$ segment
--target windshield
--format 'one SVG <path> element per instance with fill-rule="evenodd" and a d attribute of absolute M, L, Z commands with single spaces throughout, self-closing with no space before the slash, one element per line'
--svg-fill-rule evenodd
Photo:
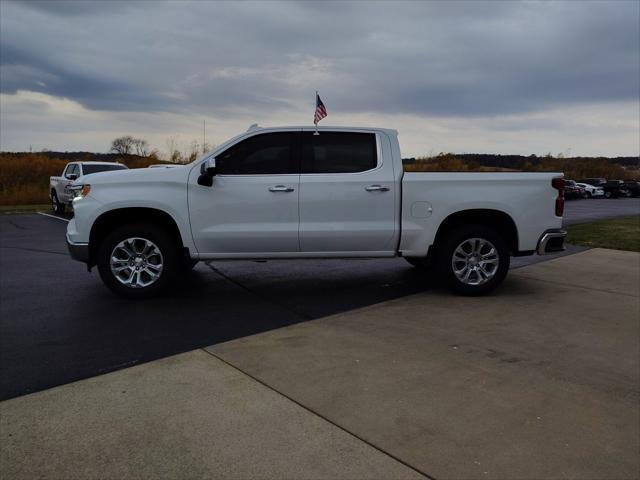
<path fill-rule="evenodd" d="M 86 175 L 99 172 L 107 171 L 120 170 L 127 169 L 126 165 L 118 164 L 83 164 L 83 174 Z"/>

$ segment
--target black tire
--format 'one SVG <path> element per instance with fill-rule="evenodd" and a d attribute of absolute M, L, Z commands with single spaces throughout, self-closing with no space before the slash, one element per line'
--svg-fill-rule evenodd
<path fill-rule="evenodd" d="M 606 191 L 604 195 L 605 197 L 606 198 L 610 198 L 612 197 L 612 193 L 607 191 L 607 193 Z"/>
<path fill-rule="evenodd" d="M 52 205 L 52 209 L 55 214 L 64 214 L 65 212 L 65 206 L 64 204 L 59 202 L 57 195 L 55 191 L 56 190 L 52 190 L 51 195 Z"/>
<path fill-rule="evenodd" d="M 443 239 L 438 242 L 436 253 L 438 270 L 444 281 L 451 291 L 457 294 L 468 296 L 484 295 L 492 291 L 502 283 L 508 271 L 510 263 L 510 257 L 509 250 L 505 241 L 498 232 L 488 227 L 480 225 L 469 225 L 456 228 L 446 233 Z M 490 269 L 491 277 L 483 283 L 475 285 L 461 281 L 455 274 L 453 264 L 453 256 L 456 249 L 466 241 L 470 241 L 472 239 L 481 239 L 489 243 L 495 248 L 497 257 L 497 267 Z M 482 276 L 480 272 L 473 272 L 473 278 L 469 278 L 469 281 L 479 280 Z"/>
<path fill-rule="evenodd" d="M 111 232 L 101 243 L 98 248 L 97 259 L 97 265 L 100 276 L 107 287 L 117 294 L 132 299 L 148 298 L 159 294 L 167 289 L 173 282 L 181 270 L 182 265 L 178 246 L 168 232 L 154 225 L 139 223 L 125 224 Z M 161 258 L 162 269 L 155 279 L 149 285 L 133 287 L 126 285 L 120 281 L 111 270 L 111 257 L 117 245 L 126 240 L 131 238 L 141 239 L 154 244 L 154 251 L 159 250 L 161 257 L 156 256 L 154 262 Z M 134 276 L 132 268 L 123 272 L 125 277 L 130 274 L 138 281 L 144 276 L 143 281 L 150 281 L 152 277 L 147 273 L 141 271 Z M 149 266 L 152 267 L 152 260 L 149 258 Z M 132 249 L 137 252 L 136 248 Z"/>
<path fill-rule="evenodd" d="M 416 268 L 417 268 L 421 270 L 427 270 L 429 267 L 426 257 L 403 257 L 407 262 Z"/>
<path fill-rule="evenodd" d="M 592 198 L 592 194 L 590 192 L 586 192 L 585 194 L 585 198 L 589 198 L 588 199 Z"/>

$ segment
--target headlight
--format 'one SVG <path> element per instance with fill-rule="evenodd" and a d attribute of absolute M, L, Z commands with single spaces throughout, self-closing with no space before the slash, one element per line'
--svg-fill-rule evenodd
<path fill-rule="evenodd" d="M 87 196 L 91 190 L 91 186 L 88 184 L 82 184 L 80 185 L 74 185 L 68 188 L 72 191 L 75 200 L 76 199 L 83 198 Z"/>

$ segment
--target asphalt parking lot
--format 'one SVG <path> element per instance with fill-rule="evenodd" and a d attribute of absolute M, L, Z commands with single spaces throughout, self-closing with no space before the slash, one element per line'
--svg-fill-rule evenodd
<path fill-rule="evenodd" d="M 640 197 L 636 198 L 600 199 L 576 200 L 565 201 L 565 216 L 564 221 L 565 225 L 591 222 L 597 220 L 622 216 L 640 214 Z"/>
<path fill-rule="evenodd" d="M 199 264 L 192 275 L 169 297 L 138 303 L 117 298 L 103 287 L 96 272 L 88 273 L 83 265 L 69 259 L 64 241 L 65 221 L 32 214 L 28 215 L 4 215 L 0 217 L 0 310 L 0 398 L 7 399 L 171 355 L 409 295 L 434 288 L 432 281 L 409 266 L 401 259 L 340 261 L 216 262 L 210 265 Z M 640 199 L 567 201 L 567 221 L 573 223 L 640 211 Z M 513 266 L 521 266 L 532 260 L 518 259 Z"/>

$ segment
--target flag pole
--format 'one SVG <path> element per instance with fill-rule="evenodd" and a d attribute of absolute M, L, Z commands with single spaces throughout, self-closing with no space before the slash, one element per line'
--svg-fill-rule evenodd
<path fill-rule="evenodd" d="M 315 131 L 313 135 L 319 135 L 318 128 L 318 123 L 315 119 L 315 113 L 314 116 Z M 315 92 L 316 96 L 315 98 L 316 108 L 317 110 L 318 100 L 318 91 L 316 90 Z"/>

